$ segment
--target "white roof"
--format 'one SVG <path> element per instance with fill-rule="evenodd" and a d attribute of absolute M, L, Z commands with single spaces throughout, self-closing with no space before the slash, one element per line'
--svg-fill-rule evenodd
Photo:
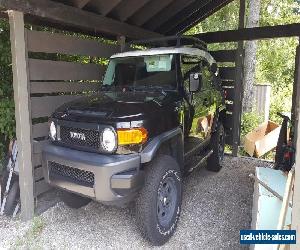
<path fill-rule="evenodd" d="M 216 62 L 212 56 L 206 51 L 197 48 L 185 47 L 162 47 L 158 48 L 154 48 L 145 50 L 139 50 L 129 51 L 112 55 L 111 58 L 122 58 L 126 57 L 147 56 L 154 55 L 169 54 L 184 54 L 189 55 L 200 56 L 206 58 L 210 65 Z"/>

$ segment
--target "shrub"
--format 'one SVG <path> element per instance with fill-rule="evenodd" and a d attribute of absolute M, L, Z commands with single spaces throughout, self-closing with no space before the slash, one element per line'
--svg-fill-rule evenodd
<path fill-rule="evenodd" d="M 12 79 L 11 56 L 10 48 L 9 27 L 8 21 L 0 19 L 0 172 L 2 168 L 1 162 L 7 150 L 7 146 L 9 142 L 15 135 L 15 130 L 14 107 L 13 92 Z"/>

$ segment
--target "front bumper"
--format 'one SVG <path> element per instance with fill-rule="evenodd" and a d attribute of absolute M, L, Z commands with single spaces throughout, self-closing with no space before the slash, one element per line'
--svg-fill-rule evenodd
<path fill-rule="evenodd" d="M 42 163 L 45 179 L 51 185 L 88 197 L 106 204 L 122 205 L 132 199 L 143 185 L 144 181 L 144 172 L 140 170 L 141 158 L 139 154 L 129 155 L 106 155 L 80 151 L 58 146 L 48 143 L 43 149 L 43 159 Z"/>

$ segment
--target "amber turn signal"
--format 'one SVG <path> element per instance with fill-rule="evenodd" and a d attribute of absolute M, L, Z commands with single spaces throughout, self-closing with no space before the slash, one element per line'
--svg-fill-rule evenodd
<path fill-rule="evenodd" d="M 122 145 L 137 144 L 143 143 L 147 140 L 148 136 L 148 133 L 146 129 L 144 128 L 133 128 L 131 129 L 119 129 L 117 130 L 118 140 L 118 145 Z"/>

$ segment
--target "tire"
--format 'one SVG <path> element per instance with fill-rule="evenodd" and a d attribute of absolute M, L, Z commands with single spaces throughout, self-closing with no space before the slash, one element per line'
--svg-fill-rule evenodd
<path fill-rule="evenodd" d="M 165 155 L 158 155 L 150 164 L 145 165 L 145 177 L 146 175 L 145 185 L 136 200 L 136 212 L 137 222 L 143 236 L 152 244 L 156 246 L 160 246 L 167 242 L 174 233 L 176 229 L 180 214 L 182 198 L 182 182 L 180 168 L 175 160 L 171 156 Z"/>
<path fill-rule="evenodd" d="M 206 168 L 210 171 L 216 172 L 220 171 L 222 167 L 221 163 L 223 159 L 224 155 L 225 139 L 225 132 L 223 124 L 219 122 L 216 130 L 212 135 L 210 143 L 210 147 L 213 151 L 212 155 L 208 158 L 207 164 Z"/>
<path fill-rule="evenodd" d="M 76 194 L 68 192 L 63 192 L 63 194 L 61 196 L 62 201 L 69 207 L 71 208 L 78 209 L 82 207 L 87 205 L 91 200 L 90 198 L 80 196 Z"/>
<path fill-rule="evenodd" d="M 6 199 L 6 202 L 4 208 L 4 214 L 8 215 L 9 216 L 13 215 L 13 213 L 16 207 L 20 197 L 20 191 L 18 179 L 14 179 L 9 190 L 8 195 Z"/>
<path fill-rule="evenodd" d="M 15 208 L 20 197 L 19 183 L 19 179 L 17 175 L 14 173 L 13 172 L 12 176 L 9 189 L 8 195 L 6 199 L 6 203 L 4 209 L 4 213 L 9 216 L 13 214 Z M 1 204 L 2 202 L 4 197 L 4 193 L 6 189 L 6 185 L 8 180 L 9 175 L 9 171 L 6 169 L 6 165 L 4 170 L 3 168 L 2 174 L 1 187 Z"/>
<path fill-rule="evenodd" d="M 9 173 L 7 169 L 8 159 L 8 157 L 4 157 L 6 158 L 3 161 L 3 168 L 1 174 L 1 198 L 3 198 L 4 190 L 6 189 L 6 185 Z M 14 178 L 14 175 L 13 176 Z"/>

